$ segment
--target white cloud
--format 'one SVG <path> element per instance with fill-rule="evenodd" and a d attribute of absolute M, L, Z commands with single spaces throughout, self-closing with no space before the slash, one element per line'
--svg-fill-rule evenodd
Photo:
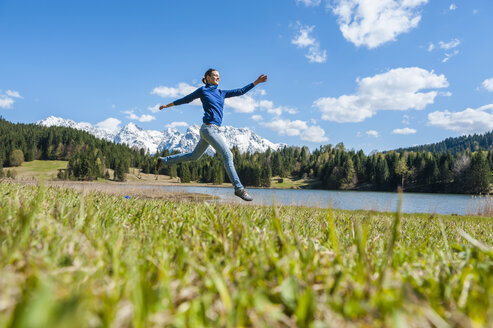
<path fill-rule="evenodd" d="M 316 26 L 304 26 L 300 23 L 298 21 L 295 27 L 298 32 L 297 36 L 290 42 L 295 45 L 299 48 L 308 48 L 308 53 L 304 56 L 312 63 L 322 63 L 326 62 L 327 54 L 326 50 L 320 50 L 320 43 L 314 38 L 310 36 L 310 34 Z"/>
<path fill-rule="evenodd" d="M 118 132 L 121 128 L 120 127 L 121 121 L 115 118 L 110 117 L 110 118 L 107 119 L 96 124 L 96 127 L 110 131 L 114 133 Z"/>
<path fill-rule="evenodd" d="M 448 42 L 440 41 L 438 43 L 439 48 L 448 51 L 455 49 L 451 52 L 446 52 L 444 53 L 445 57 L 442 59 L 442 63 L 446 63 L 451 57 L 456 56 L 460 52 L 454 48 L 458 47 L 461 43 L 460 39 L 455 38 Z M 430 43 L 427 50 L 430 52 L 435 49 L 435 45 L 432 43 Z"/>
<path fill-rule="evenodd" d="M 14 103 L 15 102 L 14 99 L 11 98 L 0 94 L 0 108 L 8 109 L 12 108 L 12 106 Z"/>
<path fill-rule="evenodd" d="M 455 38 L 448 42 L 439 41 L 439 47 L 442 49 L 447 50 L 451 50 L 459 46 L 461 42 L 459 39 Z M 449 53 L 445 53 L 445 57 L 443 58 L 442 63 L 443 63 L 447 62 L 450 58 L 458 54 L 459 52 L 456 48 L 454 51 Z"/>
<path fill-rule="evenodd" d="M 259 123 L 262 125 L 271 129 L 275 131 L 281 135 L 294 136 L 299 136 L 303 140 L 313 142 L 321 142 L 328 141 L 328 139 L 325 135 L 325 131 L 318 126 L 308 126 L 305 121 L 297 120 L 292 121 L 285 119 L 277 118 L 272 121 L 267 123 Z"/>
<path fill-rule="evenodd" d="M 490 92 L 493 92 L 493 78 L 488 79 L 484 80 L 482 84 L 484 88 Z"/>
<path fill-rule="evenodd" d="M 476 109 L 468 108 L 459 112 L 451 112 L 447 110 L 443 111 L 436 111 L 428 114 L 428 124 L 449 130 L 456 131 L 462 133 L 481 133 L 493 130 L 493 104 L 489 104 Z"/>
<path fill-rule="evenodd" d="M 321 127 L 317 126 L 309 126 L 308 128 L 303 131 L 300 137 L 303 140 L 311 142 L 326 142 L 330 139 L 329 138 L 325 136 L 325 132 Z"/>
<path fill-rule="evenodd" d="M 298 120 L 292 121 L 279 118 L 267 123 L 261 123 L 261 125 L 265 126 L 277 132 L 281 135 L 296 136 L 300 135 L 302 131 L 307 129 L 308 127 L 305 121 Z"/>
<path fill-rule="evenodd" d="M 169 124 L 166 124 L 165 127 L 169 128 L 184 127 L 188 127 L 188 123 L 181 121 L 175 121 Z"/>
<path fill-rule="evenodd" d="M 449 6 L 449 10 L 451 10 L 452 11 L 457 9 L 457 5 L 454 3 L 453 3 Z"/>
<path fill-rule="evenodd" d="M 439 41 L 439 45 L 441 49 L 449 50 L 455 48 L 460 45 L 461 41 L 458 39 L 452 39 L 451 41 L 446 43 L 442 41 Z"/>
<path fill-rule="evenodd" d="M 409 68 L 397 68 L 381 74 L 356 80 L 358 84 L 358 89 L 356 93 L 351 95 L 343 95 L 336 98 L 330 97 L 320 98 L 313 102 L 313 106 L 319 109 L 322 114 L 322 119 L 341 123 L 346 122 L 361 122 L 375 115 L 377 111 L 386 110 L 404 110 L 413 109 L 422 110 L 428 105 L 433 103 L 438 93 L 435 91 L 419 92 L 420 90 L 427 89 L 443 88 L 448 86 L 448 82 L 444 75 L 436 75 L 433 71 L 429 71 L 416 67 Z"/>
<path fill-rule="evenodd" d="M 225 104 L 230 107 L 234 108 L 235 112 L 240 113 L 253 113 L 255 110 L 259 105 L 259 104 L 252 96 L 248 95 L 244 95 L 240 97 L 233 97 L 225 99 Z"/>
<path fill-rule="evenodd" d="M 314 63 L 322 63 L 326 62 L 327 54 L 326 50 L 321 50 L 319 49 L 319 45 L 317 44 L 318 45 L 309 48 L 309 52 L 304 56 L 309 59 L 309 62 Z"/>
<path fill-rule="evenodd" d="M 178 87 L 174 88 L 173 87 L 161 86 L 154 88 L 151 92 L 151 94 L 155 94 L 164 98 L 168 98 L 170 97 L 174 98 L 178 97 L 182 97 L 191 93 L 197 89 L 197 87 L 196 87 L 183 82 L 178 84 Z"/>
<path fill-rule="evenodd" d="M 128 111 L 122 112 L 128 115 L 127 118 L 132 120 L 136 120 L 140 122 L 149 122 L 156 119 L 154 116 L 150 115 L 144 114 L 140 116 L 136 115 L 133 110 Z"/>
<path fill-rule="evenodd" d="M 366 131 L 366 133 L 369 137 L 370 136 L 377 138 L 379 137 L 379 132 L 375 130 L 368 130 L 370 131 Z"/>
<path fill-rule="evenodd" d="M 14 98 L 22 98 L 20 99 L 24 98 L 19 94 L 19 92 L 12 90 L 7 90 L 6 93 L 6 95 Z"/>
<path fill-rule="evenodd" d="M 304 26 L 300 23 L 298 22 L 296 26 L 296 27 L 299 31 L 297 37 L 292 40 L 290 42 L 300 48 L 303 48 L 314 45 L 316 43 L 316 39 L 313 38 L 308 34 L 312 32 L 315 27 L 316 26 Z"/>
<path fill-rule="evenodd" d="M 442 63 L 446 63 L 450 58 L 458 54 L 460 52 L 457 50 L 455 50 L 451 53 L 445 53 L 445 57 L 443 58 Z"/>
<path fill-rule="evenodd" d="M 160 108 L 160 104 L 157 104 L 153 106 L 150 106 L 146 109 L 148 110 L 152 112 L 152 113 L 156 113 L 160 111 L 159 106 Z"/>
<path fill-rule="evenodd" d="M 267 93 L 264 89 L 256 88 L 252 90 L 251 93 L 255 95 L 265 96 Z"/>
<path fill-rule="evenodd" d="M 394 41 L 399 34 L 405 33 L 418 26 L 421 18 L 418 8 L 422 5 L 426 4 L 429 0 L 334 0 L 335 5 L 332 6 L 333 13 L 338 16 L 338 23 L 343 36 L 349 41 L 358 46 L 366 45 L 369 48 L 374 48 L 390 41 Z"/>
<path fill-rule="evenodd" d="M 274 105 L 273 101 L 267 100 L 262 100 L 259 102 L 259 106 L 268 110 L 273 108 L 274 106 Z"/>
<path fill-rule="evenodd" d="M 141 122 L 149 122 L 156 119 L 154 116 L 150 115 L 143 114 L 145 115 L 142 115 L 137 119 Z"/>
<path fill-rule="evenodd" d="M 240 97 L 234 97 L 225 99 L 225 104 L 230 107 L 234 108 L 235 112 L 242 113 L 253 113 L 257 108 L 266 111 L 275 116 L 279 116 L 283 113 L 296 114 L 297 110 L 294 108 L 286 106 L 275 106 L 273 101 L 267 100 L 257 100 L 253 97 L 249 95 L 244 95 Z"/>
<path fill-rule="evenodd" d="M 394 134 L 400 134 L 404 135 L 415 134 L 417 131 L 414 129 L 406 127 L 406 128 L 399 129 L 395 129 L 391 132 Z"/>
<path fill-rule="evenodd" d="M 259 107 L 261 107 L 261 109 L 265 110 L 270 114 L 274 115 L 275 116 L 281 116 L 283 112 L 284 113 L 295 114 L 298 112 L 297 109 L 291 107 L 283 106 L 279 106 L 275 107 L 273 102 L 268 100 L 261 100 L 259 103 Z"/>
<path fill-rule="evenodd" d="M 322 0 L 296 0 L 297 5 L 298 4 L 302 4 L 308 7 L 313 6 L 315 7 L 316 6 L 320 5 L 321 1 Z"/>
<path fill-rule="evenodd" d="M 9 90 L 5 91 L 5 94 L 2 94 L 0 89 L 0 108 L 9 109 L 13 107 L 11 106 L 15 103 L 15 99 L 12 98 L 18 98 L 22 99 L 23 97 L 17 91 Z"/>
<path fill-rule="evenodd" d="M 263 118 L 261 115 L 252 115 L 252 116 L 251 118 L 256 121 L 260 121 L 264 119 Z"/>

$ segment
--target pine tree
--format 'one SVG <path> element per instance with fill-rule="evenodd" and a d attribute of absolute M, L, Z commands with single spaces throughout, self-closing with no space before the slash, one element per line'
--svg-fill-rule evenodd
<path fill-rule="evenodd" d="M 223 183 L 224 179 L 223 172 L 223 166 L 215 162 L 212 168 L 212 183 L 215 184 L 219 185 Z"/>
<path fill-rule="evenodd" d="M 390 174 L 389 173 L 389 169 L 387 163 L 387 162 L 383 156 L 380 156 L 378 159 L 375 173 L 376 177 L 376 185 L 380 190 L 384 190 L 388 188 L 388 182 Z"/>
<path fill-rule="evenodd" d="M 177 165 L 175 164 L 171 164 L 173 165 L 170 165 L 168 170 L 168 174 L 170 177 L 171 178 L 177 177 L 178 175 L 177 169 Z"/>
<path fill-rule="evenodd" d="M 272 174 L 270 166 L 266 164 L 264 164 L 261 171 L 260 182 L 260 186 L 265 187 L 269 187 L 271 186 L 271 182 Z"/>
<path fill-rule="evenodd" d="M 272 155 L 272 175 L 275 176 L 281 176 L 282 174 L 282 163 L 281 154 L 278 152 L 277 152 Z"/>
<path fill-rule="evenodd" d="M 355 181 L 353 179 L 357 180 L 354 168 L 353 162 L 349 156 L 344 160 L 342 168 L 342 174 L 341 185 L 345 188 L 353 187 L 352 186 Z"/>
<path fill-rule="evenodd" d="M 486 154 L 480 151 L 473 154 L 467 176 L 466 192 L 467 191 L 478 194 L 489 193 L 489 188 L 491 171 L 487 159 Z"/>
<path fill-rule="evenodd" d="M 255 164 L 253 165 L 252 166 L 252 179 L 251 186 L 260 186 L 261 184 L 261 169 L 260 165 L 256 164 Z"/>
<path fill-rule="evenodd" d="M 180 167 L 179 168 L 179 173 L 180 181 L 183 183 L 189 183 L 191 180 L 191 175 L 188 163 L 181 163 Z"/>
<path fill-rule="evenodd" d="M 114 176 L 114 180 L 122 182 L 125 181 L 125 169 L 124 165 L 123 160 L 117 160 L 115 165 Z"/>

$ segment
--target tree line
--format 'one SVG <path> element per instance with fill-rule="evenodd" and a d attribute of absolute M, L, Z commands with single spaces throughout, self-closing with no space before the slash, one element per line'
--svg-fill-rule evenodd
<path fill-rule="evenodd" d="M 220 155 L 216 154 L 212 156 L 204 155 L 198 161 L 186 162 L 178 164 L 168 165 L 163 165 L 158 172 L 150 172 L 168 175 L 172 177 L 179 177 L 182 183 L 186 183 L 192 181 L 198 181 L 206 183 L 220 184 L 224 182 L 230 182 L 224 167 L 224 163 Z M 232 151 L 234 159 L 234 164 L 239 177 L 243 184 L 247 186 L 266 187 L 271 187 L 272 172 L 268 156 L 264 153 L 240 153 L 237 147 L 233 147 Z M 167 156 L 170 154 L 168 150 L 163 150 L 159 156 Z"/>
<path fill-rule="evenodd" d="M 311 179 L 310 188 L 341 190 L 395 191 L 399 187 L 413 192 L 469 193 L 480 194 L 489 193 L 493 166 L 493 151 L 471 151 L 438 153 L 415 151 L 391 152 L 365 155 L 363 151 L 346 150 L 342 143 L 335 146 L 325 145 L 312 152 L 306 147 L 288 147 L 275 151 L 269 150 L 263 153 L 239 153 L 238 148 L 233 148 L 235 166 L 242 183 L 248 186 L 270 186 L 271 176 Z M 193 180 L 216 183 L 228 182 L 221 160 L 217 155 L 213 157 L 205 157 L 196 162 L 184 163 L 161 169 L 161 173 L 180 177 L 184 183 Z"/>
<path fill-rule="evenodd" d="M 123 181 L 126 173 L 130 167 L 136 167 L 151 166 L 153 159 L 142 150 L 131 149 L 127 146 L 99 139 L 84 131 L 63 127 L 47 127 L 31 124 L 11 123 L 0 117 L 0 173 L 2 167 L 20 166 L 24 161 L 43 160 L 65 160 L 69 162 L 67 171 L 61 172 L 59 177 L 65 179 L 93 180 L 99 178 L 108 178 L 108 168 L 113 169 L 115 180 Z"/>
<path fill-rule="evenodd" d="M 493 150 L 493 131 L 483 134 L 463 135 L 465 136 L 447 138 L 443 141 L 431 144 L 399 149 L 395 150 L 400 153 L 413 151 L 439 153 L 445 153 L 449 152 L 453 155 L 467 151 Z"/>
<path fill-rule="evenodd" d="M 287 147 L 274 151 L 270 150 L 260 153 L 240 153 L 237 147 L 233 147 L 234 163 L 242 183 L 247 186 L 270 187 L 272 177 L 284 178 L 288 177 L 309 179 L 311 188 L 327 189 L 393 191 L 399 186 L 408 191 L 423 192 L 468 193 L 488 193 L 492 179 L 493 161 L 493 150 L 472 150 L 438 152 L 403 150 L 365 155 L 363 151 L 347 150 L 342 143 L 335 145 L 324 145 L 312 152 L 306 147 Z M 42 160 L 69 160 L 67 171 L 61 172 L 59 177 L 65 179 L 93 180 L 99 178 L 109 178 L 108 169 L 114 170 L 114 180 L 123 181 L 130 167 L 140 168 L 144 173 L 158 173 L 180 178 L 183 183 L 194 181 L 218 184 L 229 181 L 220 155 L 210 156 L 206 155 L 197 161 L 162 167 L 156 172 L 155 165 L 157 155 L 166 156 L 171 153 L 167 150 L 152 156 L 145 151 L 99 139 L 86 132 L 70 128 L 60 127 L 45 127 L 33 124 L 13 124 L 0 117 L 0 167 L 19 166 L 23 161 Z"/>

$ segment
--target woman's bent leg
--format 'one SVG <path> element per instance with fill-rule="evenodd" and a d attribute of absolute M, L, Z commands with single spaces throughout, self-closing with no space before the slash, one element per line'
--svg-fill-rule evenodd
<path fill-rule="evenodd" d="M 160 161 L 161 160 L 163 164 L 169 164 L 167 165 L 175 164 L 186 161 L 198 160 L 205 152 L 206 151 L 209 144 L 207 141 L 202 138 L 201 138 L 193 151 L 189 153 L 184 153 L 172 155 L 165 157 L 160 157 Z"/>
<path fill-rule="evenodd" d="M 218 153 L 222 155 L 227 175 L 235 188 L 235 190 L 243 190 L 244 188 L 240 181 L 240 180 L 234 167 L 233 156 L 231 152 L 227 146 L 225 141 L 223 137 L 219 134 L 219 128 L 214 125 L 203 125 L 200 130 L 201 138 L 205 139 Z"/>

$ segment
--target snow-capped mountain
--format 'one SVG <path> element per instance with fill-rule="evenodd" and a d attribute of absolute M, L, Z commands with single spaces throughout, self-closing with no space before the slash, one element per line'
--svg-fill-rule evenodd
<path fill-rule="evenodd" d="M 185 133 L 181 133 L 176 129 L 169 128 L 163 131 L 151 130 L 144 130 L 133 123 L 129 123 L 119 130 L 113 131 L 107 129 L 103 129 L 86 122 L 76 122 L 72 120 L 51 116 L 43 120 L 36 122 L 36 124 L 46 126 L 56 126 L 69 127 L 85 131 L 99 138 L 118 143 L 123 143 L 132 147 L 143 148 L 153 154 L 164 149 L 172 150 L 176 150 L 180 152 L 188 152 L 192 151 L 199 140 L 199 125 L 191 125 Z M 229 147 L 237 146 L 240 152 L 264 152 L 270 147 L 273 151 L 283 147 L 287 144 L 276 144 L 259 136 L 247 128 L 236 128 L 229 126 L 220 127 L 221 132 Z M 212 153 L 211 148 L 209 148 L 209 153 Z"/>
<path fill-rule="evenodd" d="M 128 145 L 131 147 L 143 148 L 148 150 L 151 154 L 155 153 L 157 149 L 157 145 L 161 142 L 163 137 L 163 133 L 159 131 L 153 130 L 145 130 L 137 126 L 133 123 L 129 123 L 122 128 L 117 134 L 112 141 L 116 143 L 123 143 Z"/>
<path fill-rule="evenodd" d="M 91 124 L 87 122 L 80 122 L 78 123 L 74 121 L 69 119 L 65 119 L 53 116 L 49 116 L 49 117 L 43 120 L 35 122 L 36 124 L 46 126 L 48 127 L 53 126 L 57 126 L 74 128 L 76 129 L 85 131 L 97 137 L 97 138 L 104 139 L 110 141 L 114 141 L 115 135 L 116 137 L 117 132 L 95 127 Z"/>

